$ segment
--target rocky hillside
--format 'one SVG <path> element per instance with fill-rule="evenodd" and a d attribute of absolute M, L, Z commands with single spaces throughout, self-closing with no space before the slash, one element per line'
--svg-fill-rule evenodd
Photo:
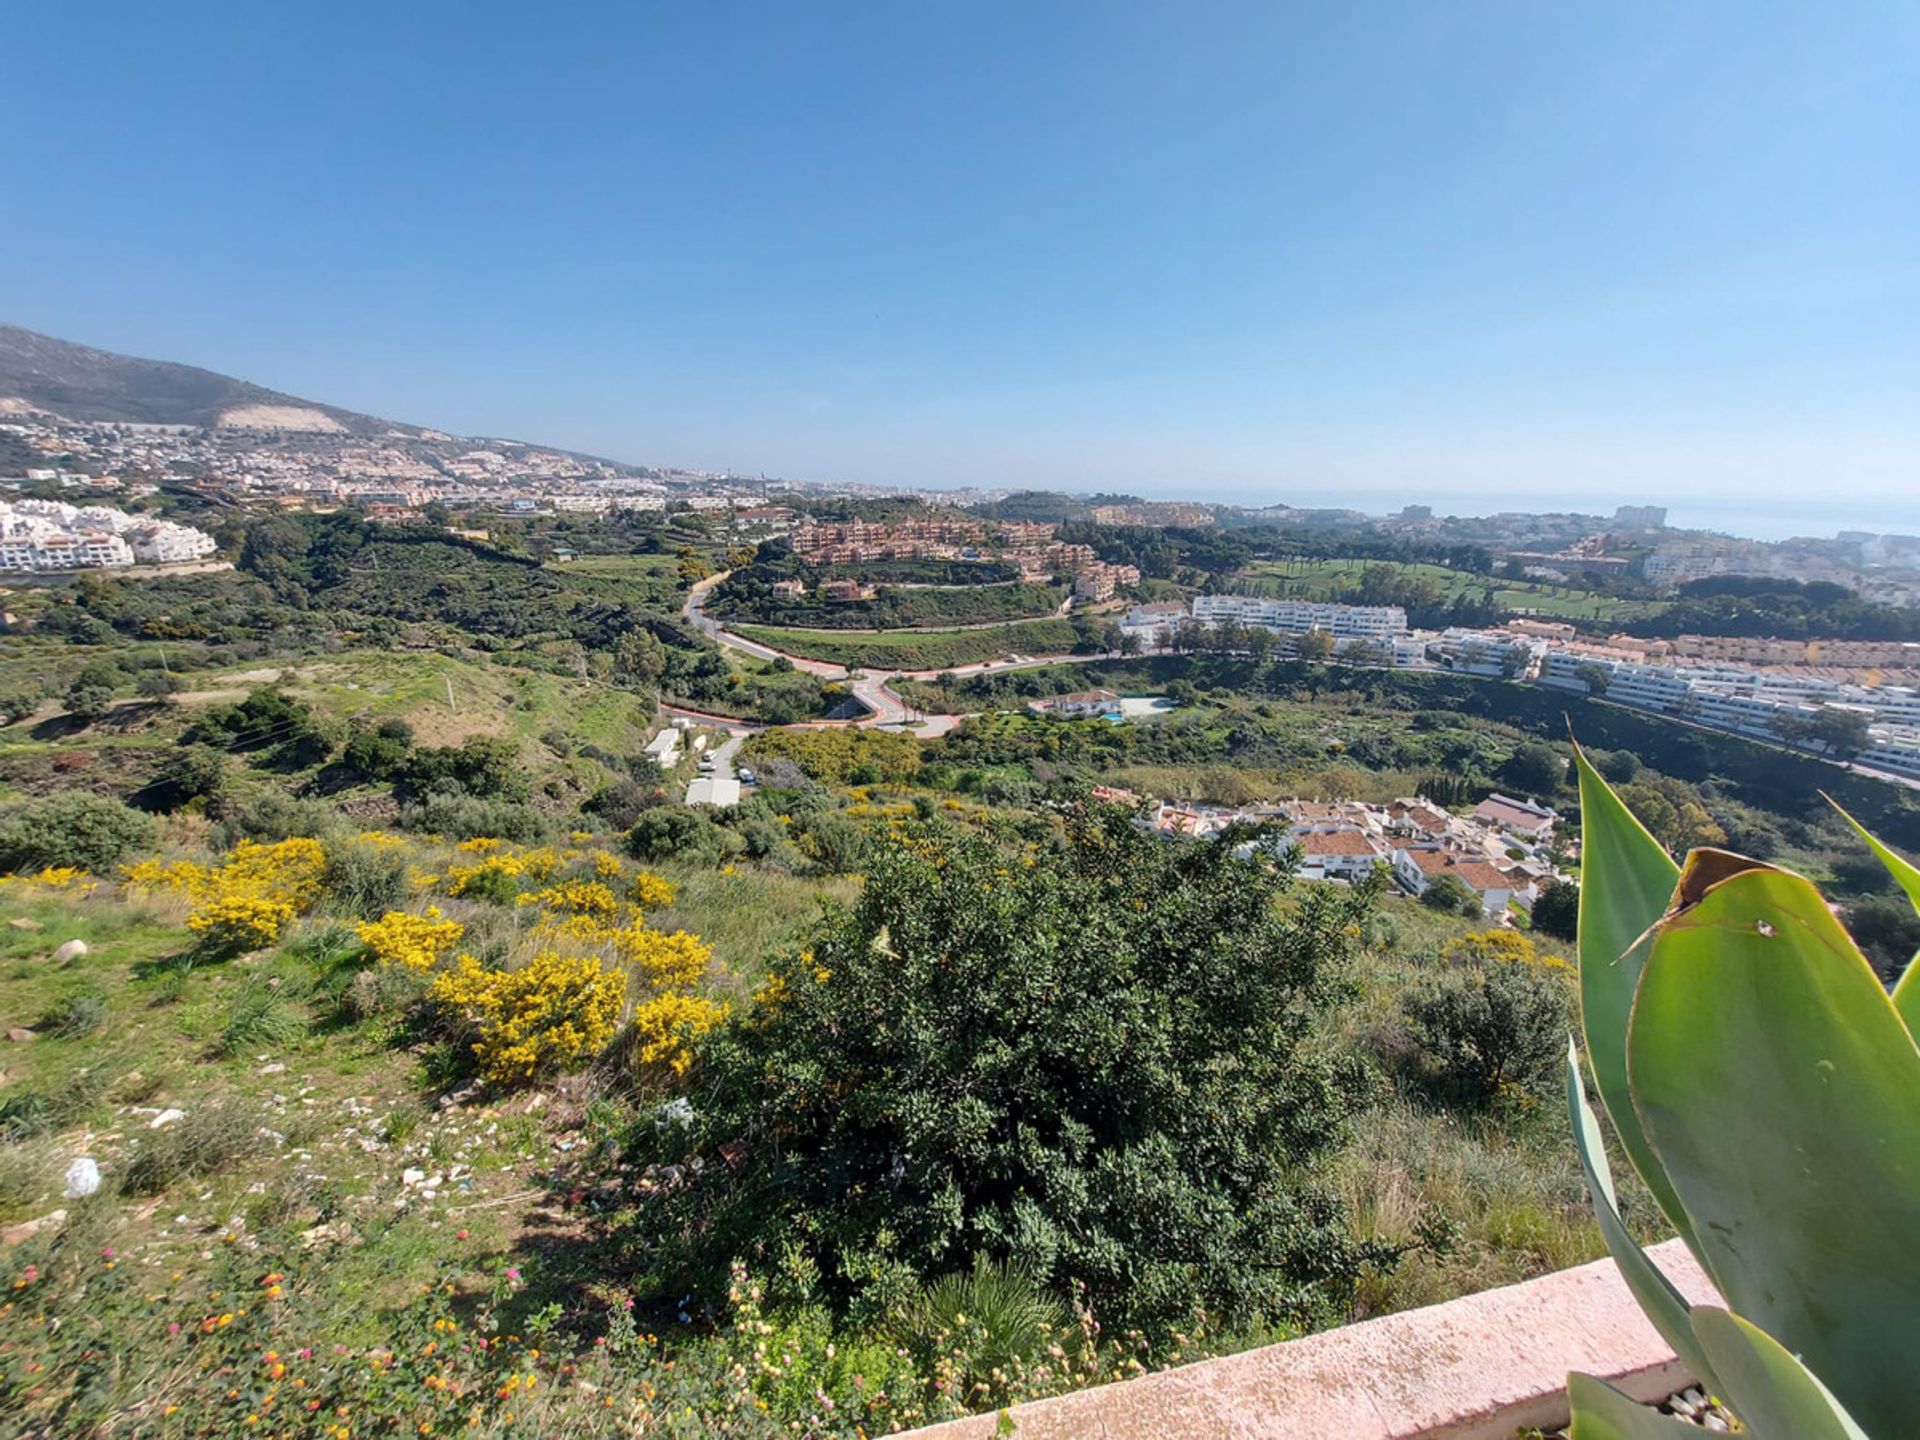
<path fill-rule="evenodd" d="M 118 354 L 0 324 L 0 409 L 11 400 L 70 419 L 373 435 L 395 431 L 417 435 L 417 429 L 327 405 L 318 404 L 197 367 Z"/>

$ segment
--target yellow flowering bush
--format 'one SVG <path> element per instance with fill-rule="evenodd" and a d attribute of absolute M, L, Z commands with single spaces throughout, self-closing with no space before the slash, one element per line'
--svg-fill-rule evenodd
<path fill-rule="evenodd" d="M 187 924 L 212 949 L 230 953 L 275 944 L 286 926 L 292 923 L 296 913 L 294 907 L 285 901 L 264 896 L 235 893 L 216 897 L 199 906 L 188 918 Z"/>
<path fill-rule="evenodd" d="M 373 829 L 360 832 L 355 836 L 356 842 L 377 848 L 390 849 L 404 848 L 407 843 L 406 838 L 383 830 Z"/>
<path fill-rule="evenodd" d="M 1567 963 L 1558 956 L 1540 953 L 1530 937 L 1511 930 L 1502 929 L 1476 932 L 1456 938 L 1448 944 L 1443 952 L 1445 958 L 1460 963 L 1482 965 L 1496 963 L 1536 964 L 1555 969 L 1567 969 Z"/>
<path fill-rule="evenodd" d="M 663 991 L 692 988 L 705 974 L 713 951 L 696 936 L 684 931 L 667 934 L 636 923 L 611 936 L 616 951 L 625 962 L 640 973 L 655 990 Z"/>
<path fill-rule="evenodd" d="M 623 907 L 611 888 L 600 881 L 567 880 L 537 891 L 520 894 L 516 903 L 522 905 L 538 905 L 547 910 L 564 914 L 588 916 L 601 921 L 615 921 L 621 915 Z"/>
<path fill-rule="evenodd" d="M 325 854 L 319 841 L 304 837 L 293 837 L 268 844 L 243 840 L 220 864 L 206 864 L 183 860 L 164 865 L 151 859 L 126 868 L 126 881 L 130 887 L 174 891 L 195 902 L 187 924 L 212 948 L 231 951 L 273 944 L 294 918 L 312 908 L 322 896 Z"/>
<path fill-rule="evenodd" d="M 628 890 L 628 897 L 643 910 L 652 911 L 672 906 L 676 898 L 676 888 L 672 882 L 659 875 L 644 871 L 635 875 Z"/>
<path fill-rule="evenodd" d="M 456 921 L 442 918 L 439 908 L 430 905 L 424 915 L 388 911 L 379 921 L 361 923 L 356 927 L 359 938 L 379 964 L 423 971 L 432 969 L 453 950 L 464 934 L 464 927 Z"/>
<path fill-rule="evenodd" d="M 291 905 L 296 912 L 308 911 L 321 898 L 325 856 L 321 842 L 307 837 L 294 837 L 270 844 L 243 841 L 230 852 L 227 861 L 213 873 L 218 894 L 240 893 L 269 895 Z"/>
<path fill-rule="evenodd" d="M 471 849 L 480 842 L 467 841 L 458 848 L 471 853 L 483 853 L 483 859 L 472 865 L 453 864 L 446 868 L 444 879 L 447 894 L 451 896 L 493 899 L 503 902 L 519 889 L 522 882 L 544 884 L 566 865 L 564 857 L 547 846 L 523 851 L 499 848 L 505 843 L 492 840 L 484 852 Z"/>
<path fill-rule="evenodd" d="M 91 880 L 83 869 L 72 866 L 47 867 L 35 873 L 11 875 L 0 878 L 0 888 L 40 889 L 81 894 L 88 894 L 97 888 L 98 882 Z"/>
<path fill-rule="evenodd" d="M 666 1069 L 677 1075 L 685 1073 L 692 1063 L 691 1043 L 724 1021 L 728 1007 L 699 996 L 667 991 L 637 1006 L 632 1017 L 632 1061 L 636 1071 Z"/>
<path fill-rule="evenodd" d="M 617 880 L 624 870 L 622 859 L 605 849 L 594 849 L 587 852 L 586 857 L 598 879 L 605 881 Z"/>
<path fill-rule="evenodd" d="M 625 995 L 626 976 L 591 957 L 570 957 L 544 950 L 518 970 L 491 969 L 465 954 L 436 979 L 430 993 L 436 1002 L 463 1015 L 477 1033 L 472 1049 L 483 1075 L 498 1084 L 523 1083 L 538 1074 L 583 1062 L 604 1048 L 613 1035 Z"/>

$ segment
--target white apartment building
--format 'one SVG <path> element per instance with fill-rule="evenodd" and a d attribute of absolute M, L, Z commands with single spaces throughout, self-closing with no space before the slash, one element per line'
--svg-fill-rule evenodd
<path fill-rule="evenodd" d="M 1859 763 L 1920 780 L 1920 729 L 1901 726 L 1874 727 L 1870 732 L 1871 743 L 1858 757 Z"/>
<path fill-rule="evenodd" d="M 1180 622 L 1189 617 L 1185 602 L 1175 600 L 1135 604 L 1121 622 L 1122 629 L 1136 636 L 1146 648 L 1164 648 L 1170 644 Z"/>
<path fill-rule="evenodd" d="M 145 563 L 181 563 L 203 558 L 217 550 L 217 544 L 211 536 L 195 528 L 171 522 L 159 521 L 135 526 L 123 533 L 136 560 Z"/>
<path fill-rule="evenodd" d="M 1323 630 L 1338 640 L 1359 639 L 1390 646 L 1392 639 L 1408 632 L 1405 610 L 1396 606 L 1355 606 L 1333 603 L 1245 596 L 1196 596 L 1191 610 L 1195 619 L 1214 625 L 1226 619 L 1287 634 L 1302 634 L 1312 630 Z"/>
<path fill-rule="evenodd" d="M 117 536 L 95 532 L 76 534 L 54 532 L 8 536 L 0 541 L 0 571 L 49 571 L 128 566 L 135 562 L 131 548 Z"/>
<path fill-rule="evenodd" d="M 30 499 L 0 503 L 0 571 L 27 572 L 130 566 L 138 561 L 154 563 L 198 559 L 218 548 L 212 538 L 199 530 L 172 522 L 144 519 L 103 505 L 74 506 L 58 501 Z"/>
<path fill-rule="evenodd" d="M 1904 686 L 1871 687 L 1844 683 L 1813 675 L 1754 670 L 1732 665 L 1652 665 L 1616 660 L 1554 647 L 1542 658 L 1539 683 L 1563 689 L 1587 691 L 1589 674 L 1597 669 L 1609 676 L 1604 698 L 1749 736 L 1778 741 L 1783 720 L 1810 718 L 1823 709 L 1851 709 L 1866 718 L 1873 743 L 1856 757 L 1860 763 L 1906 775 L 1920 775 L 1920 691 Z"/>
<path fill-rule="evenodd" d="M 1430 646 L 1443 667 L 1454 672 L 1489 677 L 1523 678 L 1529 675 L 1548 647 L 1544 640 L 1498 631 L 1483 631 L 1450 626 Z"/>

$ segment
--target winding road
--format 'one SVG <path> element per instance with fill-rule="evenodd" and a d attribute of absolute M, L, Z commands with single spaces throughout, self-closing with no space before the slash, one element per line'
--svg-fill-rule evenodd
<path fill-rule="evenodd" d="M 1059 663 L 1087 663 L 1112 657 L 1108 655 L 1070 655 L 1026 658 L 1020 661 L 982 662 L 943 670 L 893 671 L 877 675 L 865 671 L 851 672 L 844 666 L 792 655 L 735 634 L 703 612 L 707 594 L 732 572 L 720 572 L 691 586 L 682 610 L 687 622 L 722 646 L 765 660 L 784 658 L 798 669 L 822 679 L 845 682 L 870 713 L 857 724 L 908 730 L 925 738 L 945 734 L 956 726 L 963 717 L 951 715 L 918 716 L 889 686 L 900 678 L 931 679 L 943 674 L 963 677 L 990 671 L 1030 668 Z M 727 721 L 728 726 L 739 726 L 739 721 Z M 822 722 L 800 722 L 804 726 Z"/>

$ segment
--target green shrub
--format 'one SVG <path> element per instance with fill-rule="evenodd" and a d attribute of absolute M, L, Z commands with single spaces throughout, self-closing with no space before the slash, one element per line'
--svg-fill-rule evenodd
<path fill-rule="evenodd" d="M 1563 1056 L 1571 999 L 1565 973 L 1554 965 L 1534 961 L 1490 959 L 1483 963 L 1452 966 L 1428 977 L 1405 997 L 1403 1004 L 1409 1028 L 1437 1080 L 1448 1089 L 1479 1103 L 1490 1100 L 1506 1087 L 1533 1087 L 1557 1073 Z"/>
<path fill-rule="evenodd" d="M 307 1019 L 301 1010 L 261 982 L 248 982 L 233 999 L 218 1047 L 221 1054 L 229 1057 L 259 1048 L 273 1049 L 289 1044 L 303 1036 L 307 1028 Z"/>
<path fill-rule="evenodd" d="M 1080 1339 L 1077 1331 L 1069 1335 L 1070 1316 L 1066 1306 L 1043 1293 L 1033 1271 L 1018 1262 L 995 1263 L 980 1254 L 970 1268 L 934 1280 L 905 1310 L 904 1327 L 923 1356 L 962 1356 L 961 1377 L 963 1393 L 992 1404 L 1004 1403 L 1013 1377 L 1065 1338 Z"/>
<path fill-rule="evenodd" d="M 229 800 L 221 795 L 209 808 L 219 822 L 217 836 L 222 848 L 231 848 L 243 839 L 272 844 L 290 838 L 318 838 L 340 827 L 340 814 L 331 807 L 315 801 L 298 800 L 277 789 L 268 789 L 246 798 Z"/>
<path fill-rule="evenodd" d="M 363 1021 L 385 1016 L 401 1015 L 412 1009 L 425 995 L 430 979 L 427 972 L 400 965 L 374 965 L 356 972 L 342 993 L 340 1002 L 344 1013 L 354 1020 Z"/>
<path fill-rule="evenodd" d="M 1531 921 L 1533 928 L 1543 934 L 1569 942 L 1575 940 L 1577 934 L 1579 887 L 1575 882 L 1550 878 L 1542 887 L 1531 910 Z"/>
<path fill-rule="evenodd" d="M 660 807 L 643 813 L 626 836 L 626 848 L 635 858 L 645 861 L 680 859 L 694 864 L 711 863 L 743 847 L 740 837 L 716 824 L 704 810 L 678 807 Z"/>
<path fill-rule="evenodd" d="M 401 825 L 410 830 L 439 834 L 451 839 L 494 837 L 527 844 L 538 843 L 551 836 L 554 827 L 547 816 L 524 804 L 463 794 L 437 793 L 402 808 Z"/>
<path fill-rule="evenodd" d="M 1199 1307 L 1240 1324 L 1257 1317 L 1326 1320 L 1340 1313 L 1363 1267 L 1386 1253 L 1354 1235 L 1339 1200 L 1310 1177 L 1360 1098 L 1359 1070 L 1330 1060 L 1314 1039 L 1371 904 L 1371 891 L 1306 886 L 1279 905 L 1291 882 L 1210 843 L 1168 845 L 1135 829 L 1129 811 L 1102 806 L 1070 817 L 1059 854 L 919 825 L 875 846 L 855 908 L 825 916 L 800 949 L 775 959 L 765 997 L 708 1038 L 692 1076 L 690 1124 L 636 1133 L 637 1158 L 685 1166 L 686 1179 L 637 1214 L 662 1259 L 664 1283 L 715 1293 L 732 1257 L 804 1256 L 829 1298 L 856 1314 L 889 1314 L 963 1253 L 1019 1262 L 1054 1290 L 1080 1281 L 1105 1320 L 1170 1335 Z"/>
<path fill-rule="evenodd" d="M 345 915 L 368 920 L 401 907 L 410 894 L 407 861 L 397 848 L 341 840 L 328 843 L 321 883 L 331 909 Z"/>
<path fill-rule="evenodd" d="M 110 875 L 116 863 L 132 852 L 153 848 L 157 832 L 152 818 L 113 799 L 81 791 L 64 791 L 8 807 L 0 813 L 0 872 L 27 872 L 56 867 L 75 867 L 96 875 Z"/>
<path fill-rule="evenodd" d="M 1419 895 L 1419 902 L 1425 907 L 1447 914 L 1459 914 L 1476 918 L 1484 912 L 1480 897 L 1456 875 L 1443 873 L 1432 878 Z"/>
<path fill-rule="evenodd" d="M 99 1030 L 104 1022 L 106 1013 L 106 1001 L 102 995 L 87 993 L 69 997 L 56 1004 L 38 1023 L 40 1028 L 58 1038 L 67 1039 L 83 1038 Z"/>

